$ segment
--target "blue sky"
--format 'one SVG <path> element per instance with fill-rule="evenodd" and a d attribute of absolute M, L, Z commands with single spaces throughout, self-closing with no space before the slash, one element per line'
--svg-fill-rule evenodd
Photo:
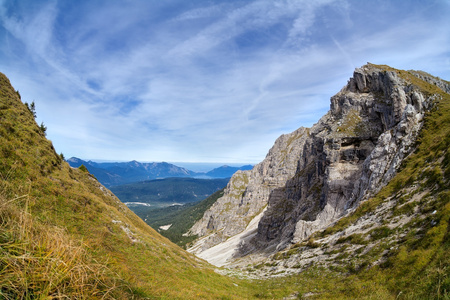
<path fill-rule="evenodd" d="M 386 64 L 399 69 L 420 69 L 450 81 L 450 1 L 347 1 L 343 0 L 297 1 L 258 0 L 252 1 L 192 1 L 122 0 L 72 1 L 0 0 L 0 72 L 6 74 L 26 102 L 36 101 L 38 123 L 44 122 L 48 128 L 47 135 L 57 150 L 67 157 L 76 156 L 85 159 L 196 162 L 257 163 L 263 159 L 277 137 L 303 126 L 312 126 L 329 108 L 329 99 L 346 84 L 354 69 L 367 63 Z"/>

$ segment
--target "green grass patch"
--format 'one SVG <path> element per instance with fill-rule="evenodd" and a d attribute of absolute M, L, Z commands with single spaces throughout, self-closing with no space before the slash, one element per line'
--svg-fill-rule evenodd
<path fill-rule="evenodd" d="M 339 238 L 336 242 L 336 244 L 347 243 L 364 245 L 368 244 L 368 241 L 363 234 L 357 233 L 348 236 Z"/>
<path fill-rule="evenodd" d="M 393 233 L 393 230 L 386 226 L 383 226 L 379 227 L 372 229 L 369 233 L 372 240 L 378 240 L 383 238 L 387 238 L 389 236 Z"/>

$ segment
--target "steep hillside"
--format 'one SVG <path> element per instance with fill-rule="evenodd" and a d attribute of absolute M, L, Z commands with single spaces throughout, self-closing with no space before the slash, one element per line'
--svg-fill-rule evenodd
<path fill-rule="evenodd" d="M 224 298 L 229 299 L 247 297 L 249 291 L 245 283 L 218 275 L 211 268 L 158 234 L 133 213 L 110 192 L 88 173 L 71 167 L 56 153 L 50 141 L 46 139 L 42 128 L 37 125 L 30 110 L 20 101 L 19 93 L 14 90 L 5 76 L 0 73 L 0 299 L 46 299 L 50 298 L 121 299 L 191 299 L 200 298 L 213 299 Z"/>
<path fill-rule="evenodd" d="M 315 233 L 327 228 L 359 207 L 376 194 L 395 177 L 405 158 L 418 149 L 418 145 L 423 145 L 422 138 L 417 139 L 425 118 L 431 123 L 429 112 L 435 109 L 444 109 L 447 104 L 450 84 L 423 72 L 395 70 L 389 67 L 369 64 L 356 70 L 346 86 L 331 99 L 330 111 L 310 129 L 302 128 L 277 140 L 264 161 L 257 165 L 250 171 L 236 173 L 231 179 L 222 198 L 217 201 L 191 229 L 191 233 L 203 237 L 189 250 L 219 265 L 225 265 L 241 257 L 240 261 L 247 263 L 258 257 L 263 258 L 289 247 L 293 244 L 300 245 Z M 442 125 L 442 132 L 436 143 L 444 149 L 449 126 Z M 217 261 L 217 253 L 223 253 L 226 248 L 228 253 Z M 432 160 L 444 160 L 444 152 Z"/>

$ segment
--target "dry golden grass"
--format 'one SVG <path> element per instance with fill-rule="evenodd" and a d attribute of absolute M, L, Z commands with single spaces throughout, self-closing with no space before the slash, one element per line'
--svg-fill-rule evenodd
<path fill-rule="evenodd" d="M 19 299 L 76 298 L 113 298 L 114 290 L 118 284 L 112 271 L 105 267 L 105 262 L 99 263 L 92 259 L 83 245 L 68 236 L 64 229 L 41 224 L 28 211 L 29 196 L 25 195 L 8 201 L 0 195 L 0 223 L 1 227 L 0 238 L 0 298 L 9 299 Z M 19 201 L 25 202 L 18 205 Z"/>

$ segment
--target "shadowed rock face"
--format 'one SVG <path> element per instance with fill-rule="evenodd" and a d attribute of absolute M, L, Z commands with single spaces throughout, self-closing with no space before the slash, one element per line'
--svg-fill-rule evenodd
<path fill-rule="evenodd" d="M 242 231 L 252 218 L 267 207 L 258 225 L 257 231 L 251 237 L 241 241 L 234 256 L 238 257 L 257 252 L 273 252 L 285 248 L 288 244 L 306 239 L 314 232 L 326 228 L 363 200 L 375 194 L 392 179 L 404 158 L 413 151 L 416 138 L 421 127 L 424 114 L 431 106 L 435 96 L 423 94 L 421 90 L 402 77 L 398 71 L 387 67 L 368 64 L 356 70 L 346 86 L 331 99 L 330 111 L 325 115 L 310 129 L 301 128 L 293 133 L 280 137 L 263 162 L 259 164 L 251 171 L 237 173 L 231 180 L 224 195 L 190 231 L 201 236 L 209 235 L 209 242 L 203 244 L 204 250 Z M 445 90 L 449 90 L 449 84 L 422 72 L 409 71 L 414 75 Z"/>
<path fill-rule="evenodd" d="M 267 205 L 269 196 L 274 189 L 282 187 L 286 184 L 286 181 L 293 177 L 296 171 L 298 158 L 308 135 L 308 130 L 304 128 L 301 128 L 289 134 L 280 136 L 270 150 L 263 162 L 256 165 L 252 170 L 246 171 L 238 171 L 233 175 L 224 192 L 224 196 L 219 199 L 190 230 L 190 234 L 196 234 L 202 237 L 208 236 L 202 240 L 202 245 L 194 245 L 193 250 L 197 254 L 211 247 L 227 240 L 228 238 L 244 231 L 251 220 L 262 212 Z"/>

